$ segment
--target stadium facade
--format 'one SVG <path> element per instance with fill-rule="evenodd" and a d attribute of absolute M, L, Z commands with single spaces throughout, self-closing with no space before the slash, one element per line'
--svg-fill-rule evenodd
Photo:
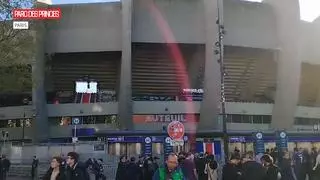
<path fill-rule="evenodd" d="M 154 2 L 139 0 L 123 0 L 122 2 L 67 5 L 58 5 L 62 10 L 62 20 L 46 22 L 45 31 L 38 31 L 38 50 L 32 73 L 33 79 L 37 83 L 32 92 L 33 105 L 0 107 L 0 116 L 4 130 L 9 132 L 9 140 L 21 139 L 21 127 L 7 127 L 7 123 L 23 119 L 32 119 L 30 127 L 24 127 L 23 138 L 38 141 L 50 138 L 66 138 L 72 136 L 72 120 L 79 117 L 81 122 L 77 127 L 84 136 L 93 136 L 110 132 L 162 133 L 168 121 L 177 119 L 185 122 L 188 132 L 193 132 L 194 126 L 188 118 L 196 119 L 198 132 L 222 132 L 222 123 L 220 113 L 220 72 L 218 58 L 213 49 L 218 37 L 218 27 L 215 22 L 218 15 L 216 0 L 154 0 Z M 224 0 L 220 7 L 226 32 L 224 40 L 226 111 L 228 118 L 227 128 L 230 133 L 251 133 L 259 130 L 268 133 L 284 129 L 292 133 L 313 133 L 319 129 L 319 84 L 317 80 L 319 72 L 318 60 L 320 55 L 317 49 L 320 36 L 316 34 L 319 27 L 318 22 L 306 23 L 300 20 L 298 0 L 267 0 L 262 3 L 255 3 L 238 0 Z M 99 94 L 75 93 L 75 81 L 86 79 L 98 81 Z M 192 96 L 193 101 L 187 101 L 182 90 L 191 89 L 195 91 Z"/>

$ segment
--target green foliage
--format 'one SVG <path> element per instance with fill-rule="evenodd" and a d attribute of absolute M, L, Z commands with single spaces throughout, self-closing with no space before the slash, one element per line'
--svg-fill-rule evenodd
<path fill-rule="evenodd" d="M 9 67 L 7 66 L 0 67 L 0 92 L 30 92 L 32 87 L 31 72 L 31 66 L 29 65 L 13 65 Z"/>
<path fill-rule="evenodd" d="M 0 0 L 0 66 L 0 92 L 12 92 L 31 91 L 32 84 L 30 64 L 34 58 L 35 52 L 35 47 L 33 35 L 31 30 L 16 30 L 12 29 L 12 13 L 11 13 L 14 8 L 25 8 L 33 6 L 33 0 Z"/>

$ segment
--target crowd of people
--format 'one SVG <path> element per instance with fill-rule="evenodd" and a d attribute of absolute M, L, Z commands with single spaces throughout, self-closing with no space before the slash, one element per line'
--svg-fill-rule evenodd
<path fill-rule="evenodd" d="M 288 151 L 278 151 L 276 147 L 270 150 L 268 148 L 265 153 L 256 155 L 252 152 L 247 152 L 241 158 L 240 151 L 236 149 L 234 153 L 232 154 L 229 162 L 227 162 L 222 171 L 222 180 L 308 180 L 320 180 L 320 155 L 318 151 L 314 147 L 309 153 L 308 149 L 295 148 L 291 156 Z"/>
<path fill-rule="evenodd" d="M 103 159 L 97 159 L 91 158 L 84 162 L 79 161 L 79 154 L 75 152 L 69 152 L 66 158 L 58 156 L 52 158 L 51 161 L 50 166 L 48 170 L 42 178 L 44 180 L 88 180 L 92 179 L 91 175 L 93 175 L 93 178 L 97 180 L 106 180 L 106 177 L 104 173 L 103 164 Z M 37 179 L 36 169 L 38 166 L 38 161 L 35 156 L 32 165 L 32 179 Z"/>
<path fill-rule="evenodd" d="M 309 153 L 308 149 L 295 148 L 293 153 L 290 154 L 288 151 L 279 151 L 275 148 L 271 149 L 271 152 L 268 148 L 264 153 L 256 154 L 250 151 L 243 154 L 236 148 L 227 162 L 223 165 L 218 163 L 214 155 L 206 153 L 189 153 L 181 152 L 178 154 L 172 153 L 168 155 L 162 164 L 159 157 L 145 156 L 139 156 L 138 160 L 134 157 L 128 158 L 125 156 L 121 156 L 118 165 L 116 173 L 116 180 L 216 180 L 220 179 L 225 180 L 320 180 L 320 152 L 314 147 Z M 92 179 L 99 180 L 106 180 L 107 178 L 104 172 L 103 159 L 90 158 L 84 162 L 79 162 L 79 154 L 75 152 L 69 152 L 66 158 L 62 157 L 52 157 L 50 167 L 46 173 L 42 178 L 44 180 L 88 180 Z M 0 161 L 0 179 L 6 179 L 10 166 L 10 161 L 3 155 Z M 32 179 L 37 179 L 36 169 L 37 169 L 39 162 L 35 156 L 32 165 Z"/>
<path fill-rule="evenodd" d="M 219 165 L 213 155 L 205 154 L 202 153 L 198 154 L 186 153 L 182 152 L 178 154 L 169 154 L 163 165 L 159 165 L 158 158 L 156 157 L 139 157 L 138 161 L 132 156 L 129 161 L 126 156 L 122 156 L 118 166 L 116 180 L 193 180 L 217 180 L 221 178 L 223 180 L 320 180 L 320 153 L 314 148 L 309 152 L 307 149 L 295 148 L 293 153 L 290 154 L 288 151 L 278 151 L 277 148 L 267 149 L 265 153 L 256 154 L 250 151 L 243 154 L 236 148 L 232 154 L 228 162 L 221 166 L 222 170 L 220 176 L 218 169 Z"/>
<path fill-rule="evenodd" d="M 197 154 L 181 152 L 178 154 L 172 153 L 168 155 L 163 165 L 159 163 L 159 157 L 139 156 L 139 159 L 137 161 L 133 156 L 128 160 L 126 156 L 122 156 L 118 165 L 116 176 L 116 180 L 176 180 L 217 180 L 218 178 L 217 167 L 218 169 L 218 164 L 215 159 L 214 155 L 204 154 L 203 153 Z"/>

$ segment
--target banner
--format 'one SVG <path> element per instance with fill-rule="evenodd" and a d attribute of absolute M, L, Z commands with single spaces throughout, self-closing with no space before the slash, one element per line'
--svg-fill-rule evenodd
<path fill-rule="evenodd" d="M 264 136 L 262 132 L 256 132 L 258 133 L 254 133 L 254 137 L 255 141 L 254 143 L 255 149 L 255 153 L 257 154 L 261 154 L 262 152 L 262 155 L 265 151 L 264 138 Z"/>
<path fill-rule="evenodd" d="M 164 140 L 164 147 L 163 145 L 164 149 L 164 157 L 165 157 L 164 159 L 166 160 L 169 154 L 173 152 L 173 146 L 171 145 L 171 141 L 172 141 L 170 137 L 165 137 Z"/>
<path fill-rule="evenodd" d="M 192 115 L 190 114 L 159 114 L 157 115 L 133 115 L 133 121 L 135 124 L 150 123 L 162 123 L 166 122 L 169 123 L 173 121 L 186 122 L 199 122 L 199 115 L 197 114 Z"/>
<path fill-rule="evenodd" d="M 152 156 L 152 139 L 150 137 L 146 137 L 144 141 L 144 152 L 143 150 L 144 154 L 144 155 L 151 156 Z"/>
<path fill-rule="evenodd" d="M 276 134 L 277 142 L 277 146 L 278 150 L 287 150 L 288 148 L 288 137 L 286 132 L 284 131 L 277 131 Z"/>

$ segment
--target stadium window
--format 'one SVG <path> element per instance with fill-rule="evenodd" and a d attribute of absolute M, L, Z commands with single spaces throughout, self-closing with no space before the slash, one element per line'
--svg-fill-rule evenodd
<path fill-rule="evenodd" d="M 227 123 L 232 123 L 232 115 L 230 114 L 229 113 L 226 117 Z M 220 116 L 221 116 L 221 115 L 220 114 Z"/>
<path fill-rule="evenodd" d="M 253 116 L 251 115 L 242 115 L 242 119 L 241 123 L 248 123 L 252 124 L 252 122 Z"/>
<path fill-rule="evenodd" d="M 263 124 L 263 120 L 261 115 L 254 115 L 253 118 L 253 124 Z"/>
<path fill-rule="evenodd" d="M 295 122 L 296 120 L 295 124 L 298 125 L 311 125 L 310 120 L 309 118 L 296 118 Z"/>
<path fill-rule="evenodd" d="M 10 127 L 8 122 L 12 120 L 1 120 L 0 123 L 0 128 L 6 128 Z"/>
<path fill-rule="evenodd" d="M 262 118 L 262 123 L 265 124 L 271 124 L 272 116 L 270 115 L 263 115 Z"/>
<path fill-rule="evenodd" d="M 241 123 L 242 121 L 242 115 L 239 115 L 235 114 L 233 115 L 232 116 L 232 123 Z"/>
<path fill-rule="evenodd" d="M 94 123 L 95 117 L 94 116 L 83 116 L 82 119 L 83 124 L 96 124 Z"/>

